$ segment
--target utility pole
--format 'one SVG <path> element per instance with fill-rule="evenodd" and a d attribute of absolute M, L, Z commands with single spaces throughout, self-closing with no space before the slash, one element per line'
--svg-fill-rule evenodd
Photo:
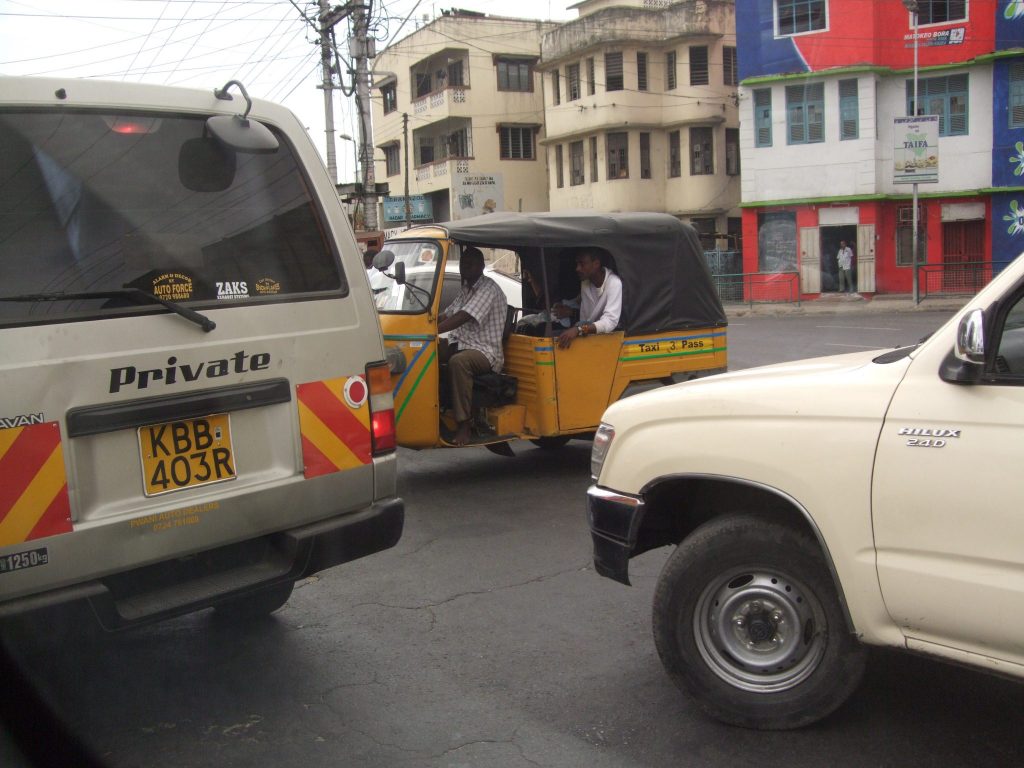
<path fill-rule="evenodd" d="M 320 39 L 322 74 L 323 81 L 321 87 L 324 92 L 324 97 L 326 148 L 326 159 L 328 172 L 333 186 L 338 184 L 333 109 L 333 93 L 334 87 L 332 75 L 332 53 L 330 41 L 330 31 L 336 21 L 330 20 L 330 11 L 327 0 L 319 0 L 319 17 L 320 25 L 318 29 Z"/>
<path fill-rule="evenodd" d="M 374 41 L 369 35 L 369 21 L 366 7 L 358 0 L 354 0 L 351 9 L 353 20 L 353 37 L 349 40 L 350 53 L 356 61 L 355 82 L 355 100 L 360 123 L 360 156 L 362 161 L 363 183 L 364 222 L 367 230 L 377 230 L 378 224 L 376 187 L 372 140 L 372 118 L 370 106 L 370 74 L 369 59 L 375 56 Z M 323 4 L 327 0 L 319 0 Z"/>
<path fill-rule="evenodd" d="M 411 205 L 409 197 L 409 153 L 408 130 L 408 114 L 403 112 L 403 136 L 404 158 L 404 200 L 405 222 L 406 229 L 411 228 Z"/>

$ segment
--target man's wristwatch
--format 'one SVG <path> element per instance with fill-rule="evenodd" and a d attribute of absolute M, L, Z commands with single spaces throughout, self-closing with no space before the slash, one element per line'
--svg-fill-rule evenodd
<path fill-rule="evenodd" d="M 577 325 L 577 331 L 579 336 L 585 336 L 586 334 L 585 328 L 587 324 L 582 322 Z"/>

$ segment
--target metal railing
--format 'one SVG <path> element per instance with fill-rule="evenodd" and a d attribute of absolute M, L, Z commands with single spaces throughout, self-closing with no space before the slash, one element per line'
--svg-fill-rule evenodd
<path fill-rule="evenodd" d="M 711 275 L 722 303 L 745 303 L 751 306 L 756 303 L 791 303 L 800 304 L 799 272 L 763 272 Z"/>
<path fill-rule="evenodd" d="M 1009 261 L 977 261 L 940 264 L 927 264 L 919 266 L 919 277 L 920 297 L 922 301 L 929 296 L 970 296 L 975 294 L 1008 265 Z"/>

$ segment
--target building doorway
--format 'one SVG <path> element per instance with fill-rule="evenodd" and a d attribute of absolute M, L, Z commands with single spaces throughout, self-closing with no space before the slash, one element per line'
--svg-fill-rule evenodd
<path fill-rule="evenodd" d="M 844 225 L 842 226 L 823 226 L 819 228 L 821 255 L 820 261 L 821 273 L 821 293 L 838 292 L 839 286 L 837 255 L 843 240 L 853 251 L 854 255 L 851 268 L 851 278 L 855 287 L 857 283 L 857 225 Z"/>
<path fill-rule="evenodd" d="M 943 272 L 942 287 L 944 291 L 953 292 L 975 293 L 987 282 L 985 258 L 985 221 L 954 221 L 943 223 Z"/>

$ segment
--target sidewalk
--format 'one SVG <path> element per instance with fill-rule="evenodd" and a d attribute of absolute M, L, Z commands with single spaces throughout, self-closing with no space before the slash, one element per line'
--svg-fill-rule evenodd
<path fill-rule="evenodd" d="M 973 297 L 969 295 L 955 296 L 938 296 L 926 298 L 916 305 L 911 294 L 884 294 L 869 298 L 856 294 L 825 293 L 820 298 L 794 303 L 725 303 L 724 307 L 728 317 L 797 315 L 806 314 L 846 314 L 936 311 L 952 313 L 964 306 Z"/>

